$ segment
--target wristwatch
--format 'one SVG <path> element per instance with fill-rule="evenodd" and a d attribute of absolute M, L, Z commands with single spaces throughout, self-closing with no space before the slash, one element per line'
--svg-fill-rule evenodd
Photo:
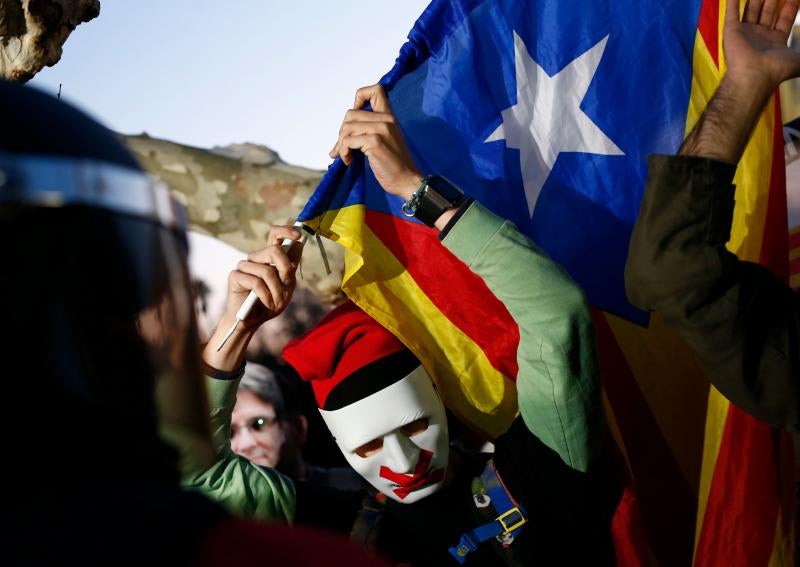
<path fill-rule="evenodd" d="M 415 217 L 429 227 L 433 227 L 436 221 L 446 210 L 457 207 L 464 201 L 464 194 L 458 188 L 443 177 L 436 175 L 429 175 L 424 178 L 420 186 L 402 206 L 402 213 L 409 217 Z"/>

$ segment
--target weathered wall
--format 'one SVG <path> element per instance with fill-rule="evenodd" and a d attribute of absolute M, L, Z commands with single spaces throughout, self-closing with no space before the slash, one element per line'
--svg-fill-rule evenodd
<path fill-rule="evenodd" d="M 143 135 L 125 137 L 125 141 L 147 171 L 169 186 L 176 198 L 186 206 L 192 229 L 215 237 L 247 253 L 264 246 L 266 234 L 272 224 L 290 224 L 305 204 L 322 177 L 322 172 L 286 164 L 270 149 L 252 144 L 241 144 L 205 150 L 153 138 Z M 310 241 L 303 256 L 301 286 L 309 289 L 328 304 L 341 297 L 340 285 L 343 268 L 343 251 L 338 245 L 323 241 L 334 274 L 326 275 L 317 245 Z"/>
<path fill-rule="evenodd" d="M 72 31 L 80 24 L 91 20 L 100 14 L 100 0 L 0 0 L 0 76 L 10 80 L 24 82 L 30 79 L 44 67 L 56 64 L 61 58 L 63 44 Z"/>

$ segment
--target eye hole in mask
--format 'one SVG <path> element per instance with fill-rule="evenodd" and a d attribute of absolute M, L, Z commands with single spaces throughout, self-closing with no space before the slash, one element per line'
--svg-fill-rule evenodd
<path fill-rule="evenodd" d="M 397 429 L 397 431 L 407 437 L 412 437 L 425 431 L 428 429 L 430 420 L 426 417 L 423 417 L 404 425 Z M 383 437 L 372 440 L 356 448 L 354 452 L 362 458 L 366 458 L 375 454 L 383 448 Z"/>

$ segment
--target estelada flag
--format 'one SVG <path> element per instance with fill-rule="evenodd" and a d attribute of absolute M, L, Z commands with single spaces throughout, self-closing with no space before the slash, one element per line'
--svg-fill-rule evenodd
<path fill-rule="evenodd" d="M 800 290 L 800 118 L 795 118 L 783 127 L 786 170 L 789 240 L 789 286 L 796 290 Z M 800 103 L 798 88 L 788 90 L 788 95 L 793 97 L 796 103 Z"/>
<path fill-rule="evenodd" d="M 650 153 L 674 154 L 715 88 L 720 76 L 722 9 L 718 0 L 544 0 L 540 1 L 452 0 L 432 2 L 413 27 L 393 69 L 381 80 L 420 171 L 441 174 L 499 215 L 509 219 L 568 270 L 597 309 L 598 345 L 609 425 L 628 466 L 630 486 L 616 519 L 619 564 L 705 565 L 720 564 L 766 565 L 789 557 L 791 517 L 783 506 L 780 436 L 731 407 L 709 385 L 685 345 L 656 319 L 628 304 L 622 278 L 631 230 L 638 213 Z M 492 438 L 506 429 L 515 416 L 518 330 L 506 309 L 476 276 L 438 244 L 436 232 L 401 214 L 402 202 L 379 187 L 366 162 L 359 155 L 348 168 L 336 160 L 299 218 L 346 249 L 343 288 L 353 301 L 392 331 L 415 352 L 431 374 L 450 410 Z M 780 242 L 768 234 L 769 220 L 780 213 L 782 151 L 776 152 L 774 120 L 761 121 L 739 172 L 736 216 L 731 246 L 742 258 L 778 261 Z"/>

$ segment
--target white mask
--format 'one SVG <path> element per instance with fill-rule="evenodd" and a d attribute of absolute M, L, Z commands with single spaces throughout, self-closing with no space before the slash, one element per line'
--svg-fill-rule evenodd
<path fill-rule="evenodd" d="M 444 482 L 448 461 L 448 435 L 445 409 L 424 368 L 420 366 L 403 379 L 367 397 L 337 410 L 330 411 L 320 410 L 323 418 L 349 464 L 380 492 L 402 503 L 413 503 L 437 491 Z"/>

